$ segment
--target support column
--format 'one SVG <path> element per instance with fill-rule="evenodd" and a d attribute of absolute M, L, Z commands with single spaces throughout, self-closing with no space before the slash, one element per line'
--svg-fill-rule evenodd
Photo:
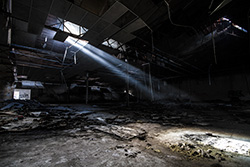
<path fill-rule="evenodd" d="M 88 104 L 88 93 L 89 85 L 88 81 L 89 77 L 89 73 L 86 73 L 86 102 L 84 103 Z"/>
<path fill-rule="evenodd" d="M 12 34 L 12 17 L 8 17 L 7 20 L 6 26 L 8 27 L 8 34 L 7 43 L 10 47 L 11 43 L 12 38 L 11 40 Z M 10 14 L 11 16 L 12 12 L 12 0 L 8 0 L 7 8 L 7 12 L 11 13 Z"/>
<path fill-rule="evenodd" d="M 150 64 L 149 62 L 149 81 L 150 89 L 151 97 L 151 101 L 154 101 L 154 96 L 152 84 L 151 70 Z"/>
<path fill-rule="evenodd" d="M 126 93 L 126 104 L 128 108 L 129 106 L 129 79 L 128 66 L 128 62 L 126 58 L 125 61 L 127 63 L 126 66 L 127 71 L 126 69 L 127 73 L 127 80 Z"/>
<path fill-rule="evenodd" d="M 150 63 L 145 63 L 141 65 L 144 66 L 148 65 L 149 67 L 148 77 L 149 81 L 149 86 L 151 98 L 151 101 L 154 101 L 154 95 L 152 81 L 151 70 Z"/>

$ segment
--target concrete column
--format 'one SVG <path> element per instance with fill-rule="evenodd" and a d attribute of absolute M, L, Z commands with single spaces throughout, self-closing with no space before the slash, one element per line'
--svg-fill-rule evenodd
<path fill-rule="evenodd" d="M 89 73 L 86 73 L 86 104 L 88 104 L 88 93 L 89 85 L 88 81 L 89 77 Z"/>
<path fill-rule="evenodd" d="M 125 61 L 127 63 L 126 66 L 127 71 L 126 69 L 127 73 L 127 80 L 126 93 L 126 104 L 128 108 L 129 104 L 129 80 L 128 67 L 128 63 L 126 58 Z"/>

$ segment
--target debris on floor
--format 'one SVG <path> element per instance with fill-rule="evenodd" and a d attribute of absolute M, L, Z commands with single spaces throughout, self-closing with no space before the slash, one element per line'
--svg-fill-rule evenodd
<path fill-rule="evenodd" d="M 36 101 L 6 101 L 0 105 L 0 134 L 1 148 L 7 148 L 12 149 L 9 144 L 14 143 L 22 143 L 23 147 L 20 146 L 19 151 L 28 148 L 31 142 L 34 148 L 46 148 L 45 152 L 49 155 L 56 153 L 58 142 L 66 149 L 82 147 L 78 143 L 84 143 L 84 150 L 88 152 L 87 156 L 92 155 L 95 157 L 113 155 L 110 157 L 120 157 L 129 159 L 133 165 L 138 161 L 146 157 L 150 157 L 154 162 L 150 163 L 153 166 L 177 166 L 181 164 L 187 166 L 215 166 L 217 165 L 233 167 L 237 164 L 249 164 L 250 160 L 249 126 L 248 116 L 250 116 L 249 109 L 245 107 L 226 106 L 213 104 L 209 104 L 205 107 L 197 104 L 184 106 L 172 105 L 163 105 L 159 103 L 148 105 L 142 105 L 134 104 L 134 108 L 125 108 L 121 105 L 111 106 L 110 107 L 98 105 L 93 107 L 89 106 L 82 107 L 78 105 L 43 105 Z M 55 163 L 50 160 L 45 158 L 48 166 L 69 163 L 64 154 L 64 159 Z M 10 160 L 0 156 L 0 160 L 10 164 Z M 215 110 L 210 111 L 211 105 L 214 108 L 219 108 L 219 112 Z M 83 150 L 79 150 L 75 154 L 80 155 Z M 72 161 L 83 162 L 77 158 Z M 17 155 L 21 158 L 25 159 L 24 155 Z M 109 147 L 105 147 L 107 142 L 110 142 Z M 84 163 L 90 163 L 94 161 L 93 159 Z M 117 167 L 121 162 L 115 161 Z M 90 144 L 96 145 L 95 150 Z M 44 141 L 44 147 L 39 143 Z M 39 161 L 38 156 L 33 159 Z M 230 121 L 231 126 L 227 127 Z M 35 150 L 30 150 L 31 154 Z M 50 145 L 51 140 L 53 144 Z M 19 137 L 13 137 L 19 135 Z"/>
<path fill-rule="evenodd" d="M 134 138 L 145 139 L 146 135 L 146 131 L 142 129 L 135 127 L 123 126 L 113 125 L 109 125 L 107 126 L 93 126 L 92 125 L 93 129 L 101 131 L 125 140 L 133 139 Z"/>

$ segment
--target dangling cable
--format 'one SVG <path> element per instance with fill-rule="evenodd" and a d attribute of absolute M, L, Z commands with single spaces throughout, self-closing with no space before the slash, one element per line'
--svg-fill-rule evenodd
<path fill-rule="evenodd" d="M 197 31 L 194 27 L 190 26 L 177 24 L 172 21 L 171 16 L 170 8 L 169 3 L 165 0 L 163 1 L 166 3 L 168 10 L 168 16 L 170 21 L 172 25 L 185 28 L 189 28 L 193 30 L 197 36 L 198 37 L 199 36 Z"/>
<path fill-rule="evenodd" d="M 213 4 L 214 0 L 212 0 L 209 6 L 209 10 L 210 10 Z"/>

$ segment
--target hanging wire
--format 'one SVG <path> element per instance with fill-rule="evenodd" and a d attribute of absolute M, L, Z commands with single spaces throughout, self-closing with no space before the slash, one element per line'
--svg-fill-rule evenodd
<path fill-rule="evenodd" d="M 213 51 L 214 59 L 216 65 L 217 63 L 217 58 L 216 51 L 215 38 L 213 27 L 213 25 L 211 21 L 211 19 L 209 19 L 210 21 L 211 26 L 211 30 L 212 32 L 211 33 L 212 37 Z"/>
<path fill-rule="evenodd" d="M 210 10 L 213 4 L 214 0 L 212 0 L 209 6 L 209 10 Z"/>
<path fill-rule="evenodd" d="M 199 34 L 195 28 L 191 26 L 186 25 L 182 25 L 174 23 L 171 18 L 170 6 L 168 2 L 165 0 L 163 1 L 166 3 L 168 10 L 168 16 L 171 23 L 173 25 L 178 27 L 189 28 L 193 30 L 197 36 L 198 38 L 199 35 L 197 34 Z"/>

